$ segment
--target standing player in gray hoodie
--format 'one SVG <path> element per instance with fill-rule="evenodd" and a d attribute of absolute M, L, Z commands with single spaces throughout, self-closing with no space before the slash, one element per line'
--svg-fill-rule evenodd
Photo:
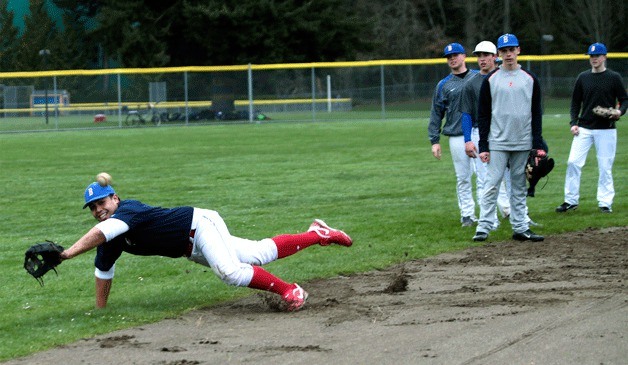
<path fill-rule="evenodd" d="M 444 47 L 444 54 L 451 72 L 437 84 L 434 92 L 428 131 L 433 156 L 440 160 L 442 151 L 440 141 L 440 134 L 447 136 L 449 140 L 449 146 L 454 166 L 456 177 L 456 189 L 461 218 L 462 227 L 471 227 L 476 220 L 475 215 L 475 202 L 473 198 L 472 185 L 473 164 L 471 159 L 466 156 L 462 126 L 462 114 L 460 110 L 461 97 L 465 82 L 475 74 L 477 70 L 468 70 L 465 63 L 466 56 L 464 47 L 458 43 L 451 43 Z M 443 118 L 447 118 L 443 127 L 442 123 Z"/>
<path fill-rule="evenodd" d="M 510 220 L 513 231 L 513 239 L 523 241 L 543 241 L 544 237 L 536 234 L 529 229 L 529 224 L 526 219 L 526 201 L 527 189 L 525 167 L 531 149 L 536 149 L 538 158 L 546 155 L 543 145 L 542 132 L 542 111 L 540 86 L 536 77 L 518 64 L 517 60 L 520 50 L 518 39 L 512 34 L 504 34 L 498 38 L 498 51 L 503 63 L 501 67 L 488 74 L 482 85 L 480 92 L 478 120 L 480 138 L 479 143 L 480 160 L 487 163 L 487 177 L 481 202 L 480 218 L 473 241 L 485 241 L 492 226 L 495 215 L 497 196 L 506 168 L 510 165 L 511 185 L 511 215 Z"/>

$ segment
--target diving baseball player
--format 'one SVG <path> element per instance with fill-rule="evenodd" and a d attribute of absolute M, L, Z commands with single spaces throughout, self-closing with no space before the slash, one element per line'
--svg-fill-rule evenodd
<path fill-rule="evenodd" d="M 86 187 L 83 208 L 89 207 L 93 217 L 99 222 L 70 247 L 61 253 L 61 259 L 66 260 L 96 248 L 95 268 L 96 286 L 96 307 L 106 307 L 117 261 L 123 252 L 144 256 L 157 255 L 174 258 L 186 257 L 190 260 L 211 268 L 222 281 L 230 285 L 241 286 L 273 292 L 281 296 L 288 311 L 295 311 L 302 308 L 309 294 L 298 285 L 285 282 L 260 266 L 295 253 L 315 244 L 325 245 L 336 244 L 349 247 L 353 240 L 344 232 L 330 227 L 320 219 L 315 220 L 306 232 L 295 234 L 285 234 L 257 241 L 233 237 L 217 211 L 186 206 L 173 208 L 163 208 L 148 205 L 136 200 L 121 200 L 112 187 L 95 182 Z"/>

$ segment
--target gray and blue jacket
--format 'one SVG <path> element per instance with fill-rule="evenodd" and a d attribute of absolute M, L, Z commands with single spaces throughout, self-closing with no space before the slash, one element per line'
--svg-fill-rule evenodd
<path fill-rule="evenodd" d="M 451 136 L 459 136 L 463 135 L 462 126 L 461 97 L 464 87 L 466 81 L 478 72 L 477 70 L 470 70 L 465 73 L 458 75 L 451 74 L 442 79 L 436 86 L 433 97 L 430 119 L 428 126 L 428 134 L 431 144 L 440 143 L 440 134 Z M 442 120 L 446 115 L 446 122 L 442 127 Z"/>

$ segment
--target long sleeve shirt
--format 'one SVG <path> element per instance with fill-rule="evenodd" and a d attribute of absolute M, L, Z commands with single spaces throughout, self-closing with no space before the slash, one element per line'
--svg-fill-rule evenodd
<path fill-rule="evenodd" d="M 605 107 L 616 107 L 616 103 L 620 104 L 620 110 L 623 116 L 628 108 L 628 97 L 620 74 L 607 68 L 604 72 L 595 73 L 590 70 L 580 73 L 576 81 L 573 91 L 570 112 L 571 116 L 571 120 L 570 124 L 590 129 L 611 129 L 615 128 L 615 121 L 613 120 L 595 115 L 591 110 L 597 106 Z"/>
<path fill-rule="evenodd" d="M 440 143 L 440 134 L 451 136 L 459 136 L 463 135 L 462 126 L 462 114 L 460 110 L 460 106 L 461 96 L 465 82 L 478 71 L 476 70 L 470 70 L 462 77 L 451 74 L 441 80 L 436 86 L 433 97 L 431 113 L 428 128 L 428 136 L 432 144 Z M 446 121 L 442 127 L 442 121 L 446 116 Z"/>
<path fill-rule="evenodd" d="M 533 149 L 543 149 L 542 128 L 542 115 L 541 94 L 539 82 L 533 74 L 519 66 L 516 70 L 504 70 L 499 68 L 488 74 L 484 81 L 480 90 L 478 121 L 480 139 L 479 144 L 480 153 L 492 150 L 511 151 L 521 151 Z"/>

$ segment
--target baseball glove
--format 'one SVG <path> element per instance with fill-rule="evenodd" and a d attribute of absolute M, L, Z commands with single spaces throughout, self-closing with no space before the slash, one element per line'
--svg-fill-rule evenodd
<path fill-rule="evenodd" d="M 617 112 L 615 108 L 611 107 L 602 107 L 598 105 L 592 109 L 593 113 L 598 116 L 605 118 L 610 118 L 617 115 Z"/>
<path fill-rule="evenodd" d="M 546 176 L 551 172 L 554 167 L 554 159 L 550 158 L 546 155 L 542 157 L 538 157 L 536 150 L 532 150 L 529 155 L 527 164 L 526 165 L 526 174 L 529 185 L 527 195 L 531 197 L 535 197 L 535 188 L 540 179 Z"/>
<path fill-rule="evenodd" d="M 63 261 L 60 255 L 64 250 L 63 247 L 51 241 L 47 241 L 38 243 L 30 247 L 25 253 L 24 267 L 26 271 L 36 279 L 43 287 L 43 277 L 48 271 L 52 270 L 57 273 L 55 268 Z"/>

